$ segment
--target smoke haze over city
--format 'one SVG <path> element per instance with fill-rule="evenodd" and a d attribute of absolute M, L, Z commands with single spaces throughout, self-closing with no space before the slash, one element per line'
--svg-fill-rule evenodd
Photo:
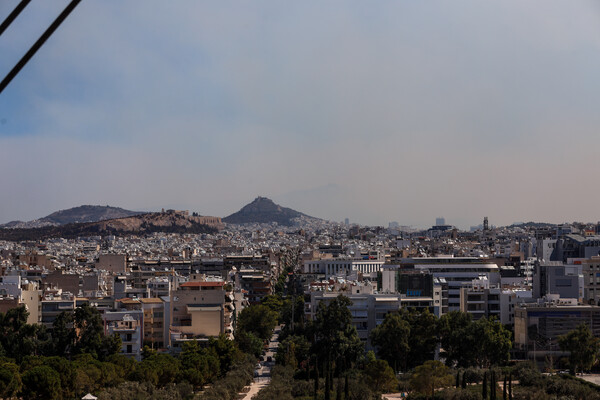
<path fill-rule="evenodd" d="M 598 184 L 583 188 L 595 176 L 600 124 L 600 7 L 593 1 L 327 2 L 285 2 L 107 1 L 84 1 L 0 96 L 0 223 L 41 217 L 54 211 L 82 204 L 109 204 L 133 210 L 187 209 L 207 215 L 227 216 L 260 194 L 311 216 L 340 221 L 348 216 L 354 223 L 387 225 L 389 221 L 418 226 L 432 225 L 437 215 L 462 228 L 481 223 L 484 215 L 496 226 L 521 221 L 598 221 Z M 68 2 L 34 2 L 0 39 L 0 69 L 6 74 Z M 5 18 L 18 1 L 0 3 L 0 18 Z"/>

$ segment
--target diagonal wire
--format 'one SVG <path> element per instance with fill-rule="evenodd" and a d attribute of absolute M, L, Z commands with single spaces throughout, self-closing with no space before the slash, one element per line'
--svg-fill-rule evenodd
<path fill-rule="evenodd" d="M 53 22 L 50 26 L 19 61 L 0 83 L 0 94 L 10 82 L 19 72 L 53 33 L 81 1 L 82 0 L 72 0 L 58 17 Z"/>
<path fill-rule="evenodd" d="M 7 17 L 2 23 L 0 26 L 0 37 L 4 32 L 30 2 L 32 0 L 22 0 L 17 6 Z"/>

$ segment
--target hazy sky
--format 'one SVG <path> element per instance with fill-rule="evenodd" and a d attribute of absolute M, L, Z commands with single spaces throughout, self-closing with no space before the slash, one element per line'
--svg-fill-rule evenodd
<path fill-rule="evenodd" d="M 294 1 L 218 1 L 84 0 L 0 96 L 0 222 L 38 218 L 54 211 L 84 204 L 108 204 L 136 210 L 157 210 L 163 207 L 188 209 L 207 215 L 227 216 L 260 195 L 314 216 L 340 221 L 345 217 L 362 224 L 384 224 L 393 221 L 423 227 L 432 225 L 438 215 L 461 228 L 480 223 L 485 215 L 496 226 L 530 220 L 554 222 L 600 220 L 599 162 L 600 156 L 600 7 L 596 1 Z M 3 77 L 69 1 L 34 1 L 0 38 L 0 72 Z M 0 1 L 2 20 L 19 0 Z"/>

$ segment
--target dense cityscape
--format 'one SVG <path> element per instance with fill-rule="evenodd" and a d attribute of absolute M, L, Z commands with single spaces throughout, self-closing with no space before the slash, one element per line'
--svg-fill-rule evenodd
<path fill-rule="evenodd" d="M 600 223 L 528 223 L 495 228 L 486 217 L 469 231 L 461 231 L 440 217 L 430 228 L 418 230 L 392 222 L 386 228 L 317 219 L 280 206 L 261 196 L 237 212 L 226 218 L 204 217 L 188 211 L 166 210 L 101 221 L 106 229 L 91 235 L 67 239 L 51 236 L 38 240 L 0 241 L 0 321 L 3 362 L 0 386 L 2 397 L 59 399 L 88 398 L 229 399 L 320 398 L 328 399 L 411 398 L 550 398 L 563 395 L 586 399 L 597 396 L 596 375 L 580 375 L 595 368 L 599 353 L 600 317 Z M 148 217 L 202 220 L 208 233 L 120 231 L 110 227 Z M 5 232 L 19 228 L 36 236 L 41 225 L 61 225 L 48 217 L 45 222 L 11 223 L 1 229 Z M 62 221 L 64 226 L 76 226 L 90 222 Z"/>
<path fill-rule="evenodd" d="M 597 1 L 528 0 L 388 1 L 217 1 L 1 0 L 0 11 L 0 400 L 583 400 L 600 400 L 600 186 L 588 184 L 597 169 L 600 116 L 600 6 Z"/>

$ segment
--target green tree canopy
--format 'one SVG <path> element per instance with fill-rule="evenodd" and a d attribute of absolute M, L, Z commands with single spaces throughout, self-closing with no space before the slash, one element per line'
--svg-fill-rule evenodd
<path fill-rule="evenodd" d="M 236 327 L 238 331 L 243 331 L 252 333 L 256 336 L 263 340 L 268 340 L 271 336 L 273 330 L 277 324 L 278 313 L 272 310 L 268 307 L 264 305 L 253 305 L 243 309 L 239 315 Z"/>
<path fill-rule="evenodd" d="M 25 357 L 29 355 L 38 355 L 44 353 L 48 347 L 49 339 L 45 326 L 37 324 L 27 324 L 28 312 L 24 306 L 20 306 L 9 310 L 5 313 L 0 313 L 0 353 L 19 362 Z"/>
<path fill-rule="evenodd" d="M 0 365 L 0 398 L 11 398 L 16 397 L 21 389 L 22 385 L 21 376 L 19 372 L 19 367 L 15 363 L 9 362 L 2 362 Z"/>
<path fill-rule="evenodd" d="M 198 389 L 207 382 L 212 382 L 218 377 L 222 370 L 220 362 L 219 356 L 215 350 L 210 351 L 200 346 L 197 341 L 191 341 L 184 344 L 179 358 L 181 362 L 181 372 L 184 379 Z"/>
<path fill-rule="evenodd" d="M 140 377 L 149 377 L 149 382 L 154 383 L 159 387 L 165 387 L 167 384 L 176 383 L 180 370 L 180 361 L 169 354 L 157 354 L 143 360 L 138 366 L 140 369 Z M 136 368 L 136 373 L 138 369 Z"/>
<path fill-rule="evenodd" d="M 385 317 L 384 321 L 371 332 L 371 342 L 376 346 L 379 357 L 385 360 L 397 371 L 401 369 L 405 370 L 407 368 L 408 354 L 410 349 L 409 345 L 410 325 L 399 313 L 388 313 Z"/>
<path fill-rule="evenodd" d="M 61 355 L 67 355 L 71 353 L 76 337 L 75 329 L 73 329 L 73 313 L 63 311 L 59 314 L 58 314 L 53 323 L 52 334 L 52 343 L 54 348 L 53 350 L 54 354 Z"/>
<path fill-rule="evenodd" d="M 425 361 L 434 359 L 436 348 L 439 342 L 437 332 L 438 318 L 428 310 L 420 311 L 412 310 L 408 311 L 404 309 L 402 312 L 404 319 L 407 320 L 410 326 L 410 334 L 408 340 L 409 349 L 408 360 L 408 364 L 409 368 L 413 368 L 424 363 Z"/>
<path fill-rule="evenodd" d="M 43 365 L 49 366 L 51 368 L 59 374 L 62 398 L 67 399 L 74 397 L 75 389 L 76 369 L 70 361 L 63 357 L 57 356 L 43 358 Z"/>
<path fill-rule="evenodd" d="M 374 329 L 371 334 L 371 341 L 378 349 L 379 357 L 386 360 L 396 371 L 410 369 L 422 364 L 426 361 L 434 358 L 436 347 L 439 342 L 437 332 L 438 319 L 427 310 L 419 311 L 402 309 L 397 313 L 391 313 L 387 315 L 383 323 Z"/>
<path fill-rule="evenodd" d="M 471 366 L 476 355 L 476 350 L 472 347 L 473 339 L 468 337 L 470 333 L 469 328 L 472 323 L 472 318 L 470 314 L 458 311 L 452 311 L 442 316 L 439 321 L 438 330 L 441 340 L 442 354 L 445 358 L 446 365 L 451 366 L 456 365 L 461 368 L 465 368 Z"/>
<path fill-rule="evenodd" d="M 279 314 L 282 310 L 283 306 L 283 300 L 280 295 L 268 295 L 264 297 L 263 297 L 260 304 L 268 307 L 273 311 Z"/>
<path fill-rule="evenodd" d="M 304 314 L 304 296 L 295 296 L 290 298 L 290 297 L 284 300 L 281 312 L 281 317 L 280 321 L 285 324 L 286 328 L 291 328 L 292 322 L 292 316 L 295 325 L 294 327 L 296 331 L 303 326 Z"/>
<path fill-rule="evenodd" d="M 511 334 L 500 322 L 494 319 L 488 319 L 484 317 L 476 321 L 472 321 L 470 314 L 456 311 L 442 316 L 439 321 L 438 329 L 441 339 L 441 345 L 446 361 L 446 365 L 451 366 L 455 365 L 461 368 L 476 366 L 483 368 L 487 368 L 494 365 L 500 365 L 508 362 L 512 345 Z"/>
<path fill-rule="evenodd" d="M 449 368 L 439 361 L 435 360 L 430 360 L 421 365 L 416 368 L 410 379 L 410 385 L 413 390 L 424 395 L 433 397 L 435 389 L 451 386 L 453 381 L 454 380 Z"/>
<path fill-rule="evenodd" d="M 247 332 L 242 330 L 236 330 L 235 341 L 240 350 L 245 353 L 250 354 L 258 358 L 262 352 L 263 348 L 263 344 L 261 339 L 251 332 Z"/>
<path fill-rule="evenodd" d="M 355 326 L 352 323 L 352 315 L 348 307 L 352 304 L 348 297 L 340 295 L 328 304 L 320 301 L 317 311 L 314 325 L 316 340 L 314 347 L 315 352 L 321 360 L 337 361 L 339 366 L 348 367 L 357 360 L 364 350 L 364 347 L 358 336 Z"/>
<path fill-rule="evenodd" d="M 227 338 L 224 334 L 220 334 L 217 338 L 210 338 L 209 343 L 209 349 L 212 350 L 218 359 L 220 364 L 220 374 L 224 375 L 228 372 L 235 361 L 241 359 L 242 355 L 235 342 Z"/>
<path fill-rule="evenodd" d="M 84 303 L 82 306 L 75 309 L 73 320 L 73 327 L 76 331 L 75 342 L 73 346 L 73 354 L 80 354 L 87 353 L 100 360 L 105 360 L 110 356 L 119 352 L 121 347 L 121 341 L 119 335 L 108 336 L 104 335 L 104 330 L 101 316 L 97 309 Z"/>
<path fill-rule="evenodd" d="M 569 359 L 570 370 L 574 373 L 581 371 L 588 371 L 597 362 L 600 349 L 600 343 L 598 338 L 594 337 L 590 329 L 587 324 L 582 323 L 574 330 L 562 336 L 558 339 L 561 350 L 570 352 Z"/>
<path fill-rule="evenodd" d="M 367 383 L 372 390 L 377 393 L 387 393 L 396 391 L 398 384 L 394 371 L 385 360 L 375 360 L 370 362 L 365 366 L 364 373 Z"/>
<path fill-rule="evenodd" d="M 126 378 L 130 378 L 130 372 L 122 367 L 128 364 L 114 356 L 110 358 L 117 363 L 101 362 L 88 353 L 84 353 L 74 357 L 71 363 L 75 369 L 75 374 L 74 383 L 75 391 L 78 396 L 82 396 L 89 392 L 96 392 L 105 387 L 116 385 L 121 382 Z M 61 376 L 61 383 L 64 379 Z"/>
<path fill-rule="evenodd" d="M 49 400 L 60 399 L 62 398 L 60 378 L 60 374 L 48 366 L 43 365 L 41 366 L 37 366 L 26 372 L 22 376 L 23 387 L 22 394 L 24 399 Z"/>
<path fill-rule="evenodd" d="M 470 338 L 474 339 L 477 351 L 476 356 L 476 362 L 479 367 L 490 367 L 496 365 L 502 365 L 507 363 L 510 357 L 510 349 L 512 348 L 511 333 L 498 320 L 494 319 L 481 318 L 472 325 Z"/>
<path fill-rule="evenodd" d="M 276 359 L 277 363 L 284 366 L 291 365 L 296 368 L 300 362 L 307 360 L 310 356 L 310 344 L 304 336 L 293 335 L 295 336 L 289 336 L 280 342 L 278 348 L 276 355 Z"/>

